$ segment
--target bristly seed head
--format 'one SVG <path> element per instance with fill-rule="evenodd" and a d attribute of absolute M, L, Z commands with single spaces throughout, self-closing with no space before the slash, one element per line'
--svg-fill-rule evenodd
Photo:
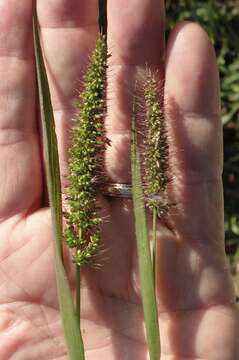
<path fill-rule="evenodd" d="M 79 265 L 88 264 L 97 252 L 99 246 L 102 220 L 99 215 L 96 200 L 97 187 L 96 182 L 100 182 L 102 176 L 102 163 L 106 146 L 108 142 L 105 136 L 105 132 L 103 119 L 105 110 L 105 96 L 106 80 L 107 58 L 108 58 L 106 41 L 104 36 L 99 35 L 91 60 L 84 78 L 84 88 L 79 98 L 77 105 L 77 113 L 71 135 L 71 146 L 69 152 L 69 174 L 68 178 L 69 184 L 66 190 L 69 210 L 65 215 L 67 226 L 64 234 L 68 247 L 77 249 L 72 261 Z"/>
<path fill-rule="evenodd" d="M 165 200 L 165 193 L 168 180 L 169 151 L 167 133 L 163 111 L 160 102 L 160 95 L 156 78 L 153 74 L 149 73 L 144 86 L 144 93 L 146 112 L 146 119 L 145 123 L 146 131 L 146 136 L 144 142 L 144 177 L 145 189 L 146 205 L 152 210 L 157 207 L 158 215 L 159 217 L 163 216 L 167 210 L 168 206 Z"/>

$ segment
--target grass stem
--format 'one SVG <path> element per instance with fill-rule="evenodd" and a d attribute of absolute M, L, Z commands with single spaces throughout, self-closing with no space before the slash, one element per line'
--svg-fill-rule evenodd
<path fill-rule="evenodd" d="M 157 209 L 158 208 L 154 207 L 153 212 L 153 216 L 152 233 L 152 261 L 153 275 L 154 281 L 156 278 L 156 258 L 157 240 L 157 217 L 158 219 L 157 213 Z"/>
<path fill-rule="evenodd" d="M 76 264 L 76 312 L 79 322 L 79 326 L 80 324 L 81 306 L 81 271 L 80 266 Z"/>
<path fill-rule="evenodd" d="M 148 345 L 150 357 L 150 360 L 160 360 L 160 338 L 158 320 L 157 306 L 154 280 L 150 247 L 148 236 L 144 198 L 141 176 L 141 172 L 139 151 L 137 143 L 137 138 L 135 126 L 135 115 L 133 115 L 132 124 L 132 136 L 131 159 L 132 181 L 133 203 L 135 223 L 136 242 L 137 248 L 138 259 L 140 279 L 142 300 Z"/>
<path fill-rule="evenodd" d="M 75 269 L 76 271 L 75 275 L 76 274 L 75 278 L 76 284 L 76 313 L 78 318 L 79 324 L 80 327 L 81 305 L 81 266 L 77 264 Z M 82 241 L 82 230 L 80 227 L 78 232 L 79 234 L 79 241 Z"/>

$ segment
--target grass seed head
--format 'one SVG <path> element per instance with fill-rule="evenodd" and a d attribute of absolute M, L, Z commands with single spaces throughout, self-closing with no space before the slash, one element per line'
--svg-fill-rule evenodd
<path fill-rule="evenodd" d="M 91 60 L 84 78 L 84 88 L 76 105 L 77 112 L 71 134 L 71 146 L 69 152 L 69 184 L 66 190 L 69 208 L 66 217 L 67 226 L 64 235 L 69 247 L 77 249 L 72 261 L 79 265 L 88 264 L 97 252 L 98 247 L 100 240 L 100 229 L 102 221 L 97 210 L 96 197 L 97 187 L 96 183 L 101 181 L 103 175 L 102 166 L 102 161 L 105 149 L 108 142 L 105 136 L 104 122 L 106 78 L 107 60 L 108 57 L 105 36 L 99 35 L 96 46 L 92 54 Z"/>
<path fill-rule="evenodd" d="M 160 95 L 157 83 L 156 77 L 149 72 L 144 87 L 144 94 L 146 113 L 146 119 L 145 123 L 146 131 L 146 136 L 144 142 L 144 178 L 146 202 L 147 206 L 152 210 L 157 207 L 159 218 L 167 211 L 168 206 L 165 200 L 165 194 L 168 181 L 168 175 L 167 177 L 169 162 L 169 153 L 167 133 L 163 111 L 161 106 Z"/>

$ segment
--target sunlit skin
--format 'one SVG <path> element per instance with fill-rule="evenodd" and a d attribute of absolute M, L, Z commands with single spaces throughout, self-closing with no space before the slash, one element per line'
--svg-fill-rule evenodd
<path fill-rule="evenodd" d="M 180 24 L 172 31 L 164 53 L 164 15 L 163 2 L 159 0 L 108 0 L 108 40 L 111 53 L 108 84 L 108 111 L 106 127 L 113 144 L 105 156 L 108 175 L 116 182 L 129 182 L 130 95 L 135 81 L 144 73 L 145 65 L 160 70 L 165 78 L 165 116 L 169 133 L 172 176 L 170 192 L 174 205 L 169 216 L 170 227 L 158 225 L 157 287 L 162 347 L 162 360 L 236 360 L 239 352 L 239 319 L 225 258 L 223 240 L 222 159 L 222 132 L 220 119 L 219 84 L 214 51 L 206 35 L 199 26 L 188 23 Z M 0 38 L 0 226 L 0 360 L 21 359 L 27 360 L 68 359 L 57 301 L 54 271 L 50 213 L 47 207 L 39 130 L 31 24 L 32 0 L 0 0 Z M 102 198 L 101 205 L 106 221 L 103 232 L 103 252 L 99 261 L 101 266 L 84 270 L 82 289 L 82 327 L 87 360 L 142 360 L 149 359 L 144 334 L 142 308 L 140 299 L 131 213 L 131 200 L 108 199 Z M 38 0 L 37 5 L 43 45 L 51 89 L 59 146 L 61 168 L 64 182 L 67 166 L 68 131 L 74 111 L 73 102 L 81 83 L 82 74 L 94 45 L 98 30 L 98 0 Z M 69 257 L 65 250 L 71 283 L 74 290 L 73 271 Z"/>

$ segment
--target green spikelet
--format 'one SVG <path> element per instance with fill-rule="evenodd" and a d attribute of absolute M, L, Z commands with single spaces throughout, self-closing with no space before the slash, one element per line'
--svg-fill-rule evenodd
<path fill-rule="evenodd" d="M 69 212 L 65 215 L 67 222 L 67 226 L 65 232 L 65 239 L 69 247 L 77 249 L 73 258 L 73 262 L 80 266 L 89 263 L 96 253 L 99 246 L 102 220 L 99 216 L 96 201 L 97 183 L 101 182 L 104 152 L 107 144 L 107 140 L 105 134 L 103 119 L 105 108 L 105 96 L 106 80 L 107 58 L 108 58 L 105 37 L 100 35 L 98 39 L 89 64 L 84 80 L 84 89 L 80 96 L 77 106 L 77 114 L 75 120 L 75 124 L 72 130 L 69 166 L 69 185 L 66 191 L 69 208 Z"/>
<path fill-rule="evenodd" d="M 144 88 L 144 92 L 146 111 L 146 122 L 145 120 L 146 131 L 144 157 L 144 162 L 145 174 L 144 179 L 145 187 L 146 205 L 152 210 L 157 209 L 158 216 L 161 217 L 167 210 L 168 206 L 165 200 L 165 193 L 168 180 L 167 172 L 168 174 L 169 152 L 167 133 L 163 113 L 160 103 L 160 96 L 155 76 L 149 73 Z"/>

